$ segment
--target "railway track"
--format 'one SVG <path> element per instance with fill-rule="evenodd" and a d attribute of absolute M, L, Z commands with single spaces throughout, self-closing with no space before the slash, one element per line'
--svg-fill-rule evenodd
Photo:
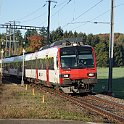
<path fill-rule="evenodd" d="M 124 122 L 124 106 L 120 104 L 114 103 L 116 102 L 111 102 L 102 98 L 100 98 L 96 96 L 91 95 L 82 97 L 69 95 L 66 94 L 57 90 L 51 88 L 45 87 L 41 85 L 37 84 L 38 85 L 34 84 L 31 84 L 31 86 L 37 88 L 35 89 L 42 90 L 44 92 L 49 92 L 49 93 L 54 95 L 58 95 L 62 98 L 68 100 L 66 101 L 70 101 L 73 104 L 80 107 L 80 108 L 88 110 L 91 113 L 95 113 L 102 116 L 104 118 L 105 118 L 111 122 L 114 122 L 118 124 L 123 124 Z"/>
<path fill-rule="evenodd" d="M 91 95 L 89 96 L 83 97 L 83 101 L 85 98 L 86 101 L 91 103 L 95 106 L 97 106 L 111 112 L 112 113 L 113 113 L 122 117 L 123 119 L 124 117 L 124 105 L 117 103 L 116 102 L 107 100 L 103 98 L 97 97 L 97 95 L 93 95 L 95 96 Z"/>
<path fill-rule="evenodd" d="M 103 118 L 107 118 L 109 121 L 114 122 L 119 124 L 123 124 L 124 122 L 123 110 L 124 110 L 123 106 L 119 104 L 110 102 L 110 101 L 105 100 L 101 98 L 96 97 L 96 96 L 80 97 L 81 98 L 69 95 L 66 94 L 52 89 L 52 90 L 48 88 L 46 90 L 43 86 L 42 89 L 44 92 L 48 92 L 55 95 L 58 94 L 61 98 L 66 99 L 66 100 L 72 102 L 70 103 L 77 105 L 75 106 L 79 106 L 81 108 L 85 109 L 89 111 L 97 114 L 102 116 Z M 104 108 L 106 107 L 99 106 L 95 104 L 92 103 L 94 102 L 90 102 L 93 101 L 95 101 L 97 100 L 97 103 L 99 100 L 99 104 L 103 102 L 105 102 L 102 105 L 106 103 L 107 103 L 107 109 Z M 116 108 L 114 112 L 113 111 L 109 111 L 110 108 Z M 120 111 L 121 109 L 122 114 L 119 114 L 118 116 L 118 111 Z M 92 101 L 90 101 L 87 100 L 89 99 Z"/>

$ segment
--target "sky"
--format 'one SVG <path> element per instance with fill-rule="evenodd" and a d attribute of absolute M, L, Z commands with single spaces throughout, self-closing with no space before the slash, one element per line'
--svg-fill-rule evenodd
<path fill-rule="evenodd" d="M 50 31 L 56 30 L 60 25 L 64 32 L 65 31 L 75 31 L 84 33 L 88 34 L 93 33 L 91 34 L 110 33 L 110 25 L 111 5 L 111 0 L 52 0 L 51 5 L 50 27 Z M 9 22 L 10 21 L 14 21 L 17 23 L 15 24 L 24 25 L 28 25 L 42 27 L 47 27 L 48 21 L 47 23 L 48 9 L 48 0 L 0 0 L 0 24 L 4 24 Z M 114 5 L 114 32 L 123 33 L 124 33 L 124 0 L 115 0 Z M 0 29 L 0 33 L 5 33 L 5 29 Z M 97 24 L 93 23 L 95 22 L 99 22 Z"/>

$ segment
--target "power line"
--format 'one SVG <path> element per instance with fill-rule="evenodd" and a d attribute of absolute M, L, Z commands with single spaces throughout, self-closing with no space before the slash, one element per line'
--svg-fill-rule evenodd
<path fill-rule="evenodd" d="M 19 19 L 17 20 L 22 20 L 26 18 L 31 16 L 37 12 L 41 9 L 45 7 L 46 5 L 47 4 L 43 4 L 43 5 L 30 13 Z"/>
<path fill-rule="evenodd" d="M 54 6 L 58 6 L 64 4 L 56 13 L 53 14 L 52 15 L 51 17 L 55 16 L 59 11 L 65 7 L 65 5 L 67 5 L 68 2 L 67 2 L 67 0 L 65 0 L 65 1 L 57 5 Z M 43 13 L 43 14 L 40 15 L 30 19 L 27 20 L 24 20 L 24 21 L 20 21 L 24 23 L 25 22 L 33 21 L 43 16 L 46 14 L 46 12 Z M 124 3 L 122 3 L 114 7 L 118 7 L 124 5 Z M 44 24 L 47 21 L 47 19 L 44 20 L 41 24 Z M 43 5 L 42 7 L 45 7 L 46 6 L 46 4 Z M 71 24 L 77 24 L 75 22 Z M 69 23 L 66 24 L 66 27 Z M 99 15 L 99 18 L 101 15 Z M 95 17 L 95 18 L 98 18 L 98 17 Z M 42 8 L 40 7 L 39 9 Z M 54 9 L 55 7 L 53 7 Z M 35 12 L 36 10 L 34 11 Z M 111 11 L 109 10 L 109 11 Z M 73 19 L 74 20 L 74 18 Z M 83 23 L 85 23 L 83 22 Z M 71 2 L 71 1 L 70 1 Z M 65 3 L 65 4 L 64 3 Z M 38 9 L 37 9 L 38 10 Z M 93 19 L 94 20 L 94 19 Z M 80 22 L 81 23 L 81 22 Z M 64 26 L 63 27 L 64 27 Z"/>
<path fill-rule="evenodd" d="M 68 23 L 68 25 L 72 24 L 85 23 L 90 23 L 99 24 L 97 23 L 106 24 L 110 24 L 110 22 L 106 22 L 94 21 L 96 22 L 88 21 L 84 21 L 80 22 L 76 22 Z"/>
<path fill-rule="evenodd" d="M 15 25 L 11 24 L 11 29 L 18 29 L 31 30 L 39 30 L 43 28 L 43 27 L 29 26 L 25 25 L 27 26 L 23 25 Z M 0 24 L 0 28 L 10 28 L 10 25 L 8 24 Z"/>
<path fill-rule="evenodd" d="M 66 7 L 66 5 L 68 5 L 72 0 L 70 0 L 67 2 L 67 0 L 65 1 L 62 4 L 64 4 L 59 10 L 57 10 L 54 14 L 52 14 L 52 17 L 55 16 L 59 11 L 62 10 L 63 8 Z M 65 3 L 65 4 L 64 3 Z"/>
<path fill-rule="evenodd" d="M 95 4 L 91 7 L 85 11 L 77 17 L 70 22 L 72 22 L 76 20 L 91 10 L 101 3 L 103 0 L 101 0 Z M 68 22 L 67 24 L 63 26 L 63 27 L 67 26 Z"/>
<path fill-rule="evenodd" d="M 31 19 L 25 20 L 20 22 L 24 22 L 22 23 L 27 22 L 33 21 L 47 14 L 46 13 L 45 11 L 44 13 Z"/>
<path fill-rule="evenodd" d="M 110 11 L 111 10 L 108 10 L 103 13 L 94 18 L 89 21 L 86 21 L 83 25 L 86 25 L 87 23 L 91 22 L 96 19 L 102 16 Z M 82 26 L 82 25 L 82 24 L 78 26 L 70 30 L 73 30 L 78 28 Z"/>
<path fill-rule="evenodd" d="M 104 0 L 100 0 L 100 1 L 85 11 L 73 20 L 74 21 L 81 17 L 81 16 L 85 14 L 94 8 L 102 2 Z"/>
<path fill-rule="evenodd" d="M 70 0 L 66 3 L 68 4 L 73 0 Z"/>
<path fill-rule="evenodd" d="M 104 15 L 109 12 L 110 12 L 110 9 L 107 10 L 103 12 L 103 13 L 99 15 L 94 18 L 93 18 L 89 21 L 82 22 L 84 23 L 83 26 L 84 24 L 85 25 L 90 22 L 91 22 L 96 19 Z M 116 8 L 124 5 L 124 3 L 120 3 L 122 4 L 119 4 L 113 7 Z M 82 26 L 82 23 L 81 25 L 78 26 L 70 30 L 72 30 L 76 29 Z M 75 22 L 74 24 L 76 24 Z M 66 26 L 67 26 L 67 25 L 66 24 Z"/>
<path fill-rule="evenodd" d="M 63 5 L 61 8 L 51 15 L 51 17 L 55 16 L 59 11 L 62 10 L 67 4 L 70 1 L 67 2 L 67 0 L 65 0 L 64 2 L 59 3 L 59 4 L 55 5 L 55 7 L 53 7 L 55 9 L 57 7 Z M 44 24 L 47 21 L 47 19 L 44 20 L 40 25 Z M 71 2 L 71 1 L 70 2 Z M 64 3 L 65 3 L 65 4 Z M 64 5 L 63 5 L 64 4 Z"/>

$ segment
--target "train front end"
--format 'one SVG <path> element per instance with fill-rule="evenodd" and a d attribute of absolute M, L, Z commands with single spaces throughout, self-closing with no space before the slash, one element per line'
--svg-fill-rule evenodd
<path fill-rule="evenodd" d="M 92 92 L 94 86 L 97 82 L 97 75 L 96 64 L 96 60 L 94 50 L 91 46 L 82 45 L 84 46 L 72 46 L 60 48 L 60 60 L 59 66 L 60 64 L 59 80 L 61 88 L 65 93 L 77 93 Z"/>

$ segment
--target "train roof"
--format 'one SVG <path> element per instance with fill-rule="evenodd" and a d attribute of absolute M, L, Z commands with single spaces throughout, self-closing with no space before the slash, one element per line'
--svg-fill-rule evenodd
<path fill-rule="evenodd" d="M 79 45 L 85 45 L 83 43 L 83 39 L 81 38 L 63 38 L 65 39 L 61 40 L 55 42 L 50 45 L 51 47 L 56 46 L 62 46 L 60 45 L 65 46 L 74 45 L 72 44 L 77 43 Z"/>
<path fill-rule="evenodd" d="M 92 47 L 89 45 L 84 45 L 83 42 L 83 38 L 65 38 L 62 40 L 60 40 L 53 43 L 52 44 L 41 47 L 40 50 L 42 50 L 54 47 L 59 47 L 59 48 L 72 46 L 76 45 L 81 46 Z"/>
<path fill-rule="evenodd" d="M 14 62 L 12 61 L 17 62 L 22 62 L 23 58 L 22 56 L 14 56 L 12 57 L 5 58 L 4 57 L 3 62 L 7 63 Z"/>

